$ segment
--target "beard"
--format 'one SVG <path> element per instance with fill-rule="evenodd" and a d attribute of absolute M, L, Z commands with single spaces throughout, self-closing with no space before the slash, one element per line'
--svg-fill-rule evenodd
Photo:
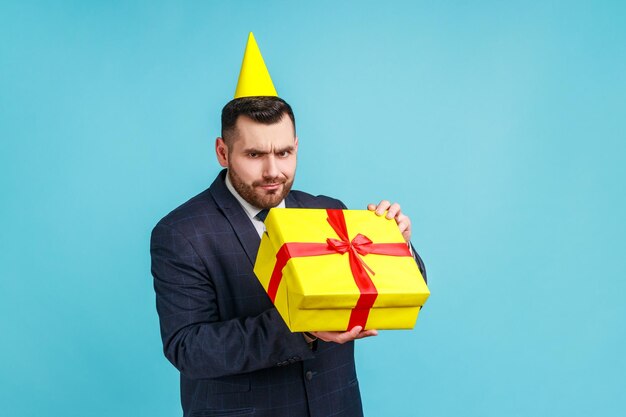
<path fill-rule="evenodd" d="M 294 179 L 293 177 L 289 180 L 285 177 L 268 178 L 248 184 L 241 179 L 234 170 L 230 169 L 228 171 L 229 178 L 234 188 L 242 198 L 250 204 L 258 208 L 265 209 L 269 209 L 278 205 L 286 196 L 290 192 Z M 270 184 L 280 184 L 281 186 L 275 190 L 263 190 L 261 186 Z"/>

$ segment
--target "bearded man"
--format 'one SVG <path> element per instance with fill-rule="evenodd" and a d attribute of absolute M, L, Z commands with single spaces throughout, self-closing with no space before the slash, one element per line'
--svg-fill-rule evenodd
<path fill-rule="evenodd" d="M 218 161 L 225 168 L 208 189 L 176 209 L 159 222 L 153 231 L 151 244 L 152 268 L 165 355 L 180 370 L 182 405 L 185 416 L 199 415 L 208 416 L 229 411 L 228 415 L 265 416 L 362 416 L 362 410 L 353 352 L 355 339 L 376 335 L 376 330 L 364 331 L 359 327 L 343 332 L 291 333 L 252 271 L 264 226 L 257 213 L 273 207 L 328 208 L 342 209 L 346 207 L 338 200 L 291 190 L 296 170 L 298 139 L 295 133 L 295 120 L 291 107 L 279 97 L 244 97 L 229 102 L 222 111 L 222 136 L 216 139 L 215 149 Z M 408 243 L 411 233 L 410 222 L 397 205 L 384 201 L 370 208 L 395 220 Z M 423 276 L 425 272 L 420 259 L 416 256 Z"/>

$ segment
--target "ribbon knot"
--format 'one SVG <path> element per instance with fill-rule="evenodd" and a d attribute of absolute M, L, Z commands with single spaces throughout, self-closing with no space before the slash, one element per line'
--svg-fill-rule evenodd
<path fill-rule="evenodd" d="M 327 238 L 327 243 L 330 249 L 334 250 L 342 255 L 350 251 L 351 258 L 356 260 L 369 272 L 373 275 L 375 275 L 375 273 L 364 261 L 359 255 L 364 256 L 371 252 L 371 246 L 373 243 L 369 238 L 361 234 L 357 234 L 353 240 L 349 241 L 346 239 L 341 239 Z"/>
<path fill-rule="evenodd" d="M 330 249 L 332 249 L 339 253 L 343 254 L 351 250 L 355 251 L 361 255 L 366 255 L 371 252 L 372 248 L 371 246 L 373 243 L 368 237 L 361 234 L 357 234 L 353 240 L 349 242 L 345 240 L 336 239 L 332 238 L 327 238 L 327 243 Z"/>

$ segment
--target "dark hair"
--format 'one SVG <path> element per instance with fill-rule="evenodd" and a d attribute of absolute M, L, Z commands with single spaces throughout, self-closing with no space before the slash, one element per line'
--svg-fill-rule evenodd
<path fill-rule="evenodd" d="M 281 98 L 270 96 L 254 96 L 252 97 L 243 97 L 232 100 L 223 107 L 221 118 L 222 127 L 221 130 L 221 136 L 226 141 L 226 134 L 231 134 L 234 130 L 238 117 L 242 115 L 248 117 L 257 122 L 265 124 L 273 124 L 279 122 L 286 113 L 289 116 L 293 124 L 295 135 L 295 118 L 291 106 Z"/>

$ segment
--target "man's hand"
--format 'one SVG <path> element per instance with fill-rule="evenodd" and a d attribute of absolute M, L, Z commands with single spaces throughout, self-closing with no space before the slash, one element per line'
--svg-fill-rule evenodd
<path fill-rule="evenodd" d="M 377 330 L 365 330 L 360 326 L 356 326 L 349 331 L 345 332 L 333 331 L 327 331 L 309 332 L 313 335 L 322 340 L 326 342 L 332 342 L 336 343 L 341 344 L 366 337 L 377 336 L 378 334 Z"/>
<path fill-rule="evenodd" d="M 386 210 L 387 212 L 386 219 L 395 219 L 395 220 L 406 242 L 409 242 L 411 237 L 411 222 L 408 216 L 404 215 L 401 211 L 400 206 L 397 202 L 392 204 L 386 200 L 382 200 L 378 205 L 370 204 L 367 205 L 368 210 L 373 211 L 379 216 L 382 216 Z"/>

